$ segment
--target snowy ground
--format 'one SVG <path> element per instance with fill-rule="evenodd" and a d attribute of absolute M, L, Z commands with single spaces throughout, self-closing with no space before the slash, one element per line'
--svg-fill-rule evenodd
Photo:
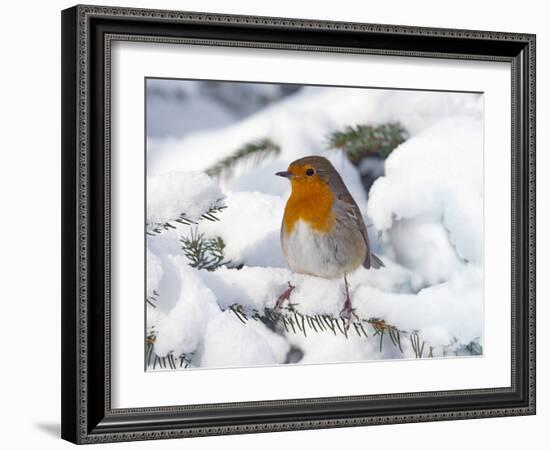
<path fill-rule="evenodd" d="M 193 116 L 197 128 L 182 124 L 185 132 L 155 132 L 148 135 L 148 223 L 169 222 L 175 227 L 147 236 L 147 297 L 153 299 L 147 307 L 147 331 L 154 335 L 153 358 L 186 354 L 188 368 L 290 363 L 310 363 L 416 357 L 415 340 L 426 345 L 421 356 L 450 356 L 470 354 L 473 341 L 479 350 L 483 340 L 483 254 L 483 145 L 482 96 L 475 94 L 308 87 L 284 96 L 276 95 L 262 107 L 234 112 L 228 120 L 226 101 L 214 104 L 211 98 L 202 102 L 190 82 L 183 82 L 183 91 L 195 92 L 192 102 L 181 101 L 182 117 Z M 289 281 L 296 286 L 291 298 L 301 316 L 339 316 L 344 300 L 344 283 L 290 273 L 280 249 L 279 232 L 284 206 L 290 190 L 288 181 L 273 175 L 298 157 L 319 153 L 330 158 L 362 210 L 374 249 L 387 266 L 375 272 L 359 268 L 349 279 L 353 304 L 359 317 L 370 321 L 366 337 L 357 332 L 335 333 L 329 329 L 304 332 L 269 327 L 259 320 L 247 320 L 230 310 L 236 303 L 248 318 L 270 309 Z M 391 153 L 385 164 L 385 175 L 374 181 L 368 200 L 357 169 L 339 152 L 327 148 L 327 133 L 356 124 L 382 124 L 397 120 L 410 132 L 410 138 Z M 267 137 L 281 146 L 280 155 L 257 164 L 241 164 L 230 178 L 214 179 L 203 172 L 246 143 Z M 232 263 L 213 271 L 192 268 L 180 245 L 180 237 L 190 237 L 192 232 L 223 239 L 225 259 Z M 166 90 L 167 108 L 155 104 L 156 123 L 169 122 L 175 107 L 172 80 Z M 399 347 L 386 335 L 381 345 L 374 318 L 403 331 Z M 219 221 L 199 219 L 212 206 L 225 206 L 215 214 Z M 170 222 L 184 212 L 197 226 Z M 251 86 L 250 94 L 276 92 L 272 87 Z M 248 85 L 240 85 L 239 95 L 246 99 Z M 157 80 L 154 88 L 162 90 L 162 83 Z"/>

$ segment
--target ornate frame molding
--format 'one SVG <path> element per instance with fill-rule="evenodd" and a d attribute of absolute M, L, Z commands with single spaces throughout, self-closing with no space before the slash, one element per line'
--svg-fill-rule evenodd
<path fill-rule="evenodd" d="M 77 6 L 63 12 L 63 204 L 63 378 L 70 381 L 63 388 L 62 436 L 76 443 L 89 443 L 322 428 L 535 414 L 535 51 L 535 35 L 523 34 L 295 19 L 91 6 Z M 512 63 L 512 152 L 513 156 L 512 215 L 512 299 L 513 303 L 512 384 L 510 388 L 351 397 L 336 397 L 316 399 L 112 410 L 110 398 L 110 85 L 111 43 L 116 40 L 232 46 L 441 58 L 504 61 Z M 489 403 L 484 407 L 385 414 L 373 412 L 336 418 L 331 417 L 303 420 L 275 420 L 263 422 L 208 425 L 169 425 L 169 415 L 201 410 L 206 418 L 209 410 L 224 408 L 306 406 L 362 400 L 366 402 L 395 399 L 410 403 L 428 397 L 456 397 L 473 401 L 477 397 L 512 394 L 519 398 L 503 407 Z M 267 31 L 270 36 L 314 30 L 333 33 L 344 39 L 349 34 L 376 38 L 376 47 L 331 45 L 328 37 L 322 42 L 277 42 L 262 40 L 262 36 L 253 40 L 212 37 L 176 37 L 132 32 L 114 32 L 107 26 L 98 31 L 93 29 L 100 20 L 116 22 L 119 31 L 130 21 L 144 26 L 154 22 L 168 26 L 239 27 L 246 30 L 251 37 L 261 30 Z M 98 294 L 93 283 L 101 270 L 104 276 L 102 284 L 103 309 L 102 324 L 90 319 L 92 295 Z M 103 384 L 90 379 L 90 367 L 97 365 L 97 359 L 91 359 L 90 352 L 101 341 L 104 347 Z M 101 99 L 104 121 L 98 132 L 92 111 L 98 94 L 98 75 L 104 74 Z M 384 41 L 392 37 L 411 43 L 406 48 L 384 48 Z M 93 139 L 103 145 L 103 155 L 97 167 L 91 145 Z M 93 253 L 91 237 L 100 231 L 103 250 L 98 255 Z M 493 53 L 482 53 L 482 42 L 498 43 Z M 91 401 L 102 385 L 102 406 Z M 451 48 L 459 51 L 445 52 L 440 50 L 441 41 L 448 41 Z M 527 292 L 522 299 L 516 296 Z"/>

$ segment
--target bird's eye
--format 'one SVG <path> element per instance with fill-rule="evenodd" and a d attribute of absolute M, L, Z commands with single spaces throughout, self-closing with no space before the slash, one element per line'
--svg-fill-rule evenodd
<path fill-rule="evenodd" d="M 315 173 L 314 169 L 310 168 L 308 170 L 307 168 L 306 174 L 307 176 L 311 176 Z"/>

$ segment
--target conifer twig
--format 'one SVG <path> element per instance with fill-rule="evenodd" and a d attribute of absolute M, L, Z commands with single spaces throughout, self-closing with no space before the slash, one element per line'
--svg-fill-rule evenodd
<path fill-rule="evenodd" d="M 255 321 L 262 321 L 269 329 L 284 331 L 285 333 L 300 334 L 307 338 L 309 330 L 316 333 L 329 332 L 334 336 L 340 335 L 349 338 L 348 330 L 353 326 L 358 338 L 370 338 L 365 329 L 365 325 L 371 325 L 374 331 L 372 337 L 379 336 L 379 351 L 383 351 L 385 334 L 389 335 L 389 342 L 402 353 L 404 353 L 401 343 L 401 334 L 409 335 L 416 358 L 422 357 L 426 343 L 421 340 L 418 331 L 409 332 L 401 330 L 394 326 L 387 323 L 383 320 L 376 318 L 367 319 L 356 317 L 348 325 L 344 319 L 327 314 L 308 315 L 298 311 L 295 304 L 289 304 L 282 307 L 277 312 L 272 308 L 265 308 L 262 313 L 256 309 L 247 311 L 243 305 L 235 303 L 228 308 L 244 326 L 251 317 Z M 430 347 L 432 354 L 434 347 Z"/>
<path fill-rule="evenodd" d="M 191 230 L 190 236 L 181 236 L 180 241 L 181 247 L 185 255 L 188 259 L 191 267 L 199 269 L 204 269 L 209 271 L 213 271 L 223 266 L 234 268 L 239 268 L 243 265 L 232 266 L 230 260 L 225 260 L 225 253 L 224 255 L 225 243 L 221 237 L 207 238 L 195 228 Z"/>
<path fill-rule="evenodd" d="M 408 133 L 404 127 L 399 123 L 395 122 L 376 126 L 361 124 L 354 126 L 348 126 L 344 130 L 333 132 L 328 138 L 328 147 L 334 149 L 339 149 L 343 151 L 351 162 L 356 165 L 364 158 L 368 156 L 377 156 L 384 159 L 399 145 L 405 141 L 408 137 Z"/>
<path fill-rule="evenodd" d="M 218 162 L 206 170 L 206 173 L 211 176 L 229 178 L 233 172 L 238 163 L 249 163 L 256 164 L 268 157 L 272 156 L 276 156 L 280 154 L 280 147 L 268 138 L 264 138 L 246 144 L 239 148 L 234 153 Z"/>
<path fill-rule="evenodd" d="M 156 308 L 157 305 L 156 304 L 158 300 L 158 292 L 155 290 L 153 290 L 152 294 L 148 296 L 146 296 L 146 303 L 153 308 Z"/>
<path fill-rule="evenodd" d="M 185 213 L 182 213 L 177 217 L 169 221 L 162 223 L 147 223 L 146 230 L 146 234 L 150 236 L 155 236 L 160 234 L 165 231 L 176 229 L 178 224 L 187 225 L 196 225 L 199 220 L 207 220 L 213 222 L 219 221 L 217 214 L 224 210 L 227 207 L 222 203 L 222 199 L 218 199 L 216 203 L 198 218 L 198 221 L 194 221 L 187 217 Z"/>
<path fill-rule="evenodd" d="M 162 369 L 169 368 L 173 370 L 177 369 L 179 364 L 179 368 L 188 368 L 192 363 L 192 358 L 195 353 L 185 354 L 183 353 L 176 357 L 173 351 L 168 352 L 165 356 L 158 356 L 155 352 L 154 347 L 156 339 L 156 332 L 150 331 L 145 340 L 145 363 L 147 368 L 154 370 L 158 367 Z"/>

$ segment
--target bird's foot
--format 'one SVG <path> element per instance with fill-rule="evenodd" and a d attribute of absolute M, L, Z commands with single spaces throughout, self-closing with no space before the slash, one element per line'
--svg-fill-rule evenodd
<path fill-rule="evenodd" d="M 285 300 L 290 300 L 290 296 L 292 292 L 295 288 L 296 287 L 289 282 L 288 283 L 288 287 L 278 298 L 276 302 L 274 310 L 277 315 L 279 315 L 280 311 Z"/>
<path fill-rule="evenodd" d="M 346 329 L 349 329 L 352 320 L 357 320 L 358 318 L 354 308 L 352 308 L 351 300 L 350 299 L 348 295 L 345 302 L 344 307 L 340 313 L 340 318 L 342 318 L 346 323 Z"/>

